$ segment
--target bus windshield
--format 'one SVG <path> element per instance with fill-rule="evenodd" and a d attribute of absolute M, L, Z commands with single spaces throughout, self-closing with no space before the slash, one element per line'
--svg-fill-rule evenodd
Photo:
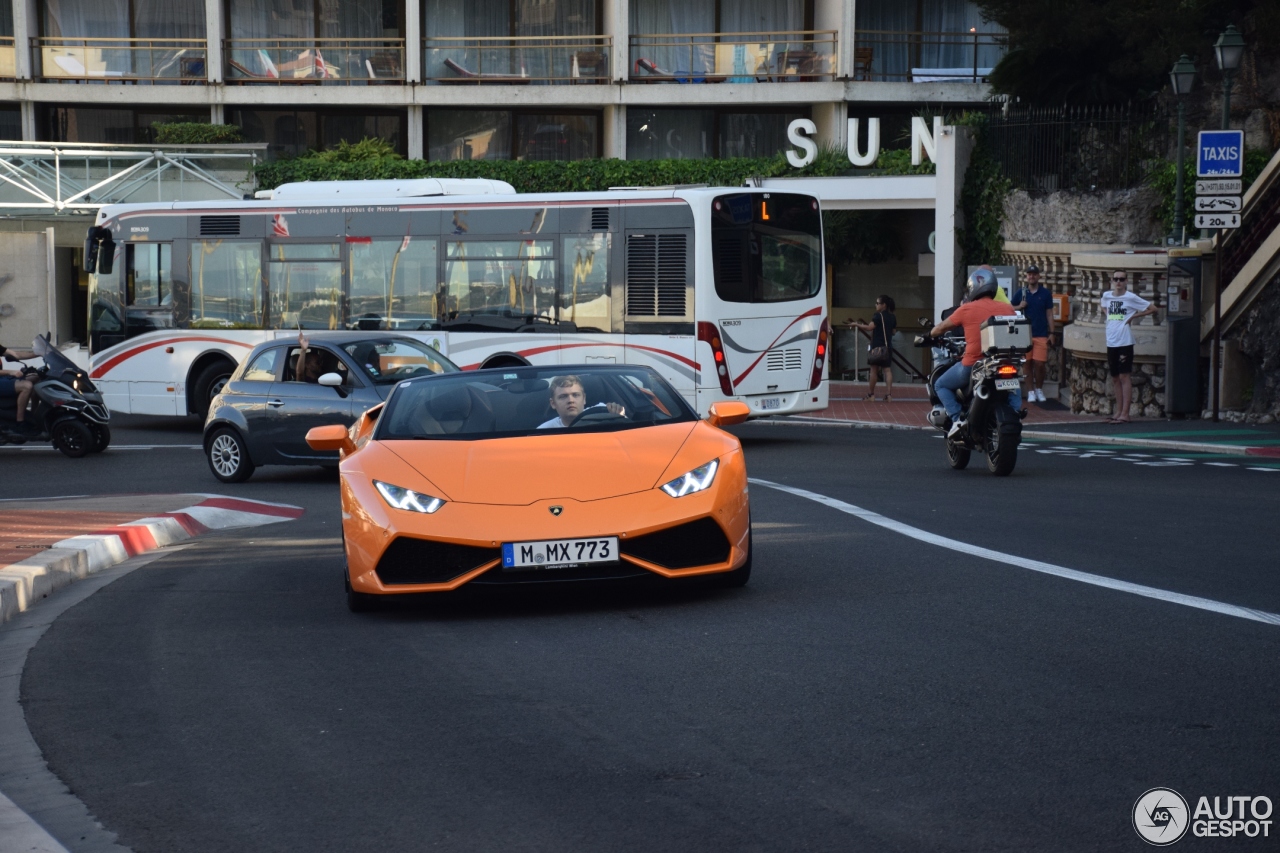
<path fill-rule="evenodd" d="M 722 301 L 744 303 L 762 303 L 788 301 L 814 297 L 820 292 L 822 278 L 821 219 L 817 200 L 809 196 L 779 193 L 741 194 L 718 196 L 712 204 L 712 241 L 716 293 Z"/>

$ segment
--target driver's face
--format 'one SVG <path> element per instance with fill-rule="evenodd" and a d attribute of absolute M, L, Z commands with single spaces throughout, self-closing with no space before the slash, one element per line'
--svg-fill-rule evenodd
<path fill-rule="evenodd" d="M 562 419 L 568 419 L 576 417 L 583 411 L 585 403 L 585 394 L 581 385 L 576 384 L 556 388 L 552 398 L 552 407 Z"/>

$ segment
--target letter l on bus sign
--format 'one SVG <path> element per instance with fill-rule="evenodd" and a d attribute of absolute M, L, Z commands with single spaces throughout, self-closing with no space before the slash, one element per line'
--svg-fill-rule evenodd
<path fill-rule="evenodd" d="M 1222 130 L 1220 131 L 1201 131 L 1198 136 L 1197 159 L 1197 177 L 1204 178 L 1214 177 L 1223 178 L 1241 177 L 1243 172 L 1244 154 L 1244 132 L 1240 130 Z"/>

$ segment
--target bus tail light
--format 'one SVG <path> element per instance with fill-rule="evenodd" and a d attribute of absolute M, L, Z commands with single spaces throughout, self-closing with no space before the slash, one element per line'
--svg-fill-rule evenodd
<path fill-rule="evenodd" d="M 716 372 L 722 392 L 727 396 L 733 395 L 733 387 L 731 382 L 720 336 L 717 329 L 712 322 L 702 321 L 697 324 L 697 340 L 708 342 L 712 349 Z"/>
<path fill-rule="evenodd" d="M 824 364 L 829 346 L 830 330 L 828 319 L 824 318 L 820 327 L 817 344 L 811 382 L 810 391 L 818 388 L 822 378 Z"/>

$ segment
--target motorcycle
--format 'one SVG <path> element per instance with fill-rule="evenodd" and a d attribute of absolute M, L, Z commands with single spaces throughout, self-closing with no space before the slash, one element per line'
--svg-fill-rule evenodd
<path fill-rule="evenodd" d="M 976 450 L 985 455 L 989 471 L 996 476 L 1008 476 L 1015 468 L 1022 429 L 1021 420 L 1025 412 L 1016 412 L 1010 402 L 1010 393 L 1019 389 L 1021 368 L 1025 361 L 1020 347 L 989 348 L 973 366 L 968 386 L 959 390 L 956 396 L 967 413 L 967 423 L 954 435 L 948 435 L 952 422 L 935 390 L 936 383 L 943 374 L 963 357 L 966 346 L 963 336 L 949 335 L 937 338 L 921 335 L 915 337 L 915 346 L 935 348 L 939 356 L 927 382 L 932 409 L 926 417 L 929 423 L 944 433 L 948 462 L 953 469 L 962 470 L 969 464 L 972 451 Z M 930 325 L 928 318 L 921 318 L 922 325 Z"/>
<path fill-rule="evenodd" d="M 109 423 L 110 415 L 102 396 L 85 371 L 78 367 L 49 343 L 47 336 L 40 336 L 33 342 L 32 351 L 44 361 L 43 367 L 34 368 L 23 363 L 23 377 L 34 385 L 25 419 L 39 431 L 24 432 L 17 429 L 16 410 L 12 400 L 0 401 L 0 445 L 49 441 L 66 456 L 76 458 L 105 450 L 111 442 Z"/>

